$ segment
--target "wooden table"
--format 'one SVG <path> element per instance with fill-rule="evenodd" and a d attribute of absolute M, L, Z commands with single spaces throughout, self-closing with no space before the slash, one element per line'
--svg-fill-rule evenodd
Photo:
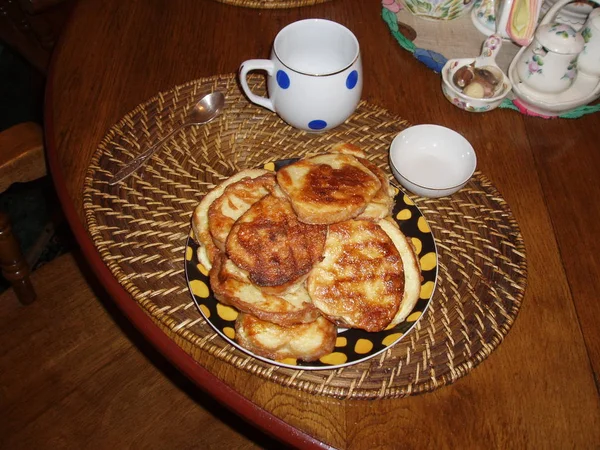
<path fill-rule="evenodd" d="M 469 114 L 451 105 L 441 94 L 439 77 L 399 47 L 382 21 L 380 1 L 336 0 L 300 8 L 262 10 L 238 7 L 213 1 L 181 0 L 81 0 L 77 6 L 53 59 L 47 92 L 46 125 L 49 163 L 65 211 L 89 264 L 129 319 L 173 364 L 205 390 L 258 427 L 295 446 L 330 446 L 338 448 L 588 448 L 600 446 L 600 407 L 598 394 L 600 367 L 600 304 L 597 300 L 600 289 L 599 230 L 600 115 L 591 115 L 575 120 L 548 120 L 526 117 L 514 111 L 498 110 L 483 114 Z M 369 401 L 332 399 L 307 394 L 269 382 L 233 368 L 206 354 L 195 355 L 197 363 L 143 312 L 106 268 L 85 229 L 82 187 L 91 156 L 109 128 L 140 103 L 179 84 L 205 76 L 236 72 L 242 60 L 268 56 L 273 37 L 285 24 L 308 17 L 323 17 L 342 23 L 354 31 L 361 45 L 365 76 L 363 98 L 398 115 L 412 123 L 436 123 L 460 131 L 477 149 L 479 169 L 491 179 L 511 208 L 524 236 L 528 261 L 528 286 L 519 316 L 504 342 L 466 377 L 431 393 L 406 398 Z"/>

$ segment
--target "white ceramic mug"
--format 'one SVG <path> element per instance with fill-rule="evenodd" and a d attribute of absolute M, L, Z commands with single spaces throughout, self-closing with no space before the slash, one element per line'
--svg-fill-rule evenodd
<path fill-rule="evenodd" d="M 276 112 L 282 119 L 294 127 L 304 130 L 316 132 L 328 130 L 341 124 L 354 112 L 360 99 L 363 84 L 361 59 L 358 41 L 351 31 L 338 23 L 322 19 L 308 19 L 292 23 L 281 30 L 276 36 L 270 58 L 249 60 L 242 63 L 239 72 L 241 85 L 245 93 L 252 102 Z M 257 70 L 267 71 L 268 76 L 267 80 L 268 98 L 253 93 L 247 83 L 248 72 Z"/>

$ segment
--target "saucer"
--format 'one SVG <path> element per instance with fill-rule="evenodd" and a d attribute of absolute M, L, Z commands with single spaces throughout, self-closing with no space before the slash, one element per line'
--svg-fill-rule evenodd
<path fill-rule="evenodd" d="M 600 96 L 600 80 L 599 78 L 586 75 L 580 72 L 569 89 L 559 94 L 546 94 L 537 92 L 522 83 L 517 73 L 516 65 L 519 60 L 521 55 L 526 49 L 524 46 L 515 57 L 509 67 L 508 76 L 512 84 L 512 90 L 515 97 L 527 110 L 539 115 L 547 117 L 552 117 L 557 116 L 583 105 L 590 103 Z"/>

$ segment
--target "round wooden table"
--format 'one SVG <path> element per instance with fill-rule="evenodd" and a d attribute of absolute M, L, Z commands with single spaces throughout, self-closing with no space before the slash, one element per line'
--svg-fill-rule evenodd
<path fill-rule="evenodd" d="M 399 47 L 382 20 L 380 1 L 334 0 L 297 8 L 253 9 L 207 0 L 81 0 L 75 9 L 54 56 L 49 77 L 46 102 L 46 129 L 49 164 L 65 213 L 89 264 L 129 320 L 179 369 L 203 389 L 257 427 L 294 446 L 349 448 L 590 448 L 600 443 L 600 412 L 598 390 L 600 367 L 600 304 L 597 300 L 600 289 L 600 244 L 598 238 L 600 185 L 597 181 L 600 170 L 600 114 L 575 119 L 542 120 L 504 109 L 482 114 L 467 113 L 450 104 L 441 94 L 440 77 Z M 343 23 L 355 33 L 361 45 L 364 68 L 363 98 L 414 124 L 433 123 L 456 129 L 468 139 L 477 151 L 479 169 L 491 180 L 510 207 L 520 227 L 527 251 L 527 289 L 517 320 L 502 344 L 466 376 L 433 392 L 396 399 L 347 400 L 308 394 L 261 378 L 238 369 L 206 353 L 191 351 L 145 313 L 109 271 L 89 236 L 84 211 L 83 185 L 92 156 L 108 130 L 130 111 L 158 93 L 202 77 L 236 72 L 242 60 L 268 57 L 273 38 L 281 27 L 298 19 L 320 17 Z"/>

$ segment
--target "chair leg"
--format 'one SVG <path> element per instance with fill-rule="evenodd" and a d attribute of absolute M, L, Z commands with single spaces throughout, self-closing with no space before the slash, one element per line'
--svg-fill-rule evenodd
<path fill-rule="evenodd" d="M 16 239 L 13 233 L 8 216 L 4 213 L 0 212 L 0 268 L 4 277 L 10 282 L 20 302 L 25 305 L 31 303 L 35 300 L 36 295 L 29 277 L 30 271 Z"/>

